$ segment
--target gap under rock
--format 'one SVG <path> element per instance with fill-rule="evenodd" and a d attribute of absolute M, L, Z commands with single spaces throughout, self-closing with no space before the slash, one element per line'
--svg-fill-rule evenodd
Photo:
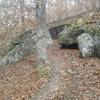
<path fill-rule="evenodd" d="M 61 49 L 75 49 L 79 50 L 78 45 L 78 43 L 74 43 L 72 44 L 68 46 L 67 46 L 63 44 L 61 45 Z"/>

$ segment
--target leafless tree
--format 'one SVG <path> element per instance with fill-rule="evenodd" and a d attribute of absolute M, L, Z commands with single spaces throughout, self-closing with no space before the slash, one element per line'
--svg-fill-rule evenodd
<path fill-rule="evenodd" d="M 100 8 L 100 0 L 96 0 L 96 7 L 98 11 Z"/>
<path fill-rule="evenodd" d="M 36 12 L 37 26 L 38 27 L 37 30 L 37 35 L 38 41 L 36 47 L 38 60 L 39 62 L 43 62 L 47 60 L 48 58 L 47 49 L 47 45 L 52 43 L 52 40 L 48 30 L 46 19 L 46 0 L 36 0 Z"/>

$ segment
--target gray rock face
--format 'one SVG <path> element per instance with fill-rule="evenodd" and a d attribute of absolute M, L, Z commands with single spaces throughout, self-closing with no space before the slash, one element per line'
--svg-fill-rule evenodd
<path fill-rule="evenodd" d="M 95 36 L 94 38 L 95 48 L 96 56 L 100 58 L 100 37 Z"/>
<path fill-rule="evenodd" d="M 87 58 L 85 57 L 90 57 L 95 56 L 95 45 L 94 40 L 92 36 L 86 33 L 85 33 L 81 35 L 77 38 L 78 42 L 78 46 L 80 51 L 82 55 L 82 57 Z"/>
<path fill-rule="evenodd" d="M 26 56 L 34 51 L 36 42 L 37 41 L 36 34 L 36 30 L 32 30 L 34 31 L 30 30 L 26 32 L 18 37 L 13 41 L 12 42 L 10 45 L 9 49 L 6 55 L 1 58 L 0 61 L 0 66 L 3 66 L 7 64 L 16 62 L 22 59 Z"/>
<path fill-rule="evenodd" d="M 65 29 L 59 34 L 58 39 L 60 44 L 65 44 L 63 45 L 69 46 L 75 43 L 77 43 L 77 37 L 83 33 L 84 33 L 84 30 L 82 29 L 78 29 L 74 31 L 71 30 L 65 27 Z"/>

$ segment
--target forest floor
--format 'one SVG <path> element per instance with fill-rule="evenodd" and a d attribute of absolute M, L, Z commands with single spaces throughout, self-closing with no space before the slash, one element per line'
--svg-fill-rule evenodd
<path fill-rule="evenodd" d="M 48 91 L 52 94 L 46 95 L 49 97 L 43 97 L 46 98 L 42 100 L 100 100 L 100 59 L 96 58 L 96 57 L 88 59 L 84 59 L 79 57 L 79 50 L 77 49 L 61 49 L 60 45 L 54 39 L 54 42 L 52 46 L 48 49 L 50 59 L 51 59 L 59 66 L 56 66 L 56 69 L 52 67 L 55 76 L 52 76 L 52 79 L 54 79 L 53 81 L 49 81 L 49 70 L 48 65 L 44 65 L 44 67 L 45 68 L 41 69 L 36 68 L 36 65 L 34 65 L 36 58 L 34 54 L 27 57 L 21 61 L 14 64 L 8 65 L 0 69 L 0 100 L 26 100 L 30 97 L 34 95 L 38 92 L 43 89 L 48 82 L 55 83 L 54 81 L 59 82 L 55 84 L 54 85 L 58 86 L 56 89 L 56 87 L 52 84 L 51 88 L 55 88 L 53 93 L 51 93 L 51 89 Z M 57 77 L 57 78 L 55 77 L 56 75 Z"/>
<path fill-rule="evenodd" d="M 100 100 L 100 59 L 96 58 L 97 57 L 91 58 L 86 59 L 80 58 L 80 53 L 78 49 L 60 49 L 61 47 L 57 42 L 56 40 L 55 42 L 50 51 L 51 51 L 52 58 L 55 58 L 55 62 L 61 67 L 59 72 L 61 72 L 61 85 L 59 87 L 58 94 L 52 99 L 50 100 Z"/>

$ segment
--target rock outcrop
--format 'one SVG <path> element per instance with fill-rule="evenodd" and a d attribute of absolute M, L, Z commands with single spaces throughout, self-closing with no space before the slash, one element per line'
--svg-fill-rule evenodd
<path fill-rule="evenodd" d="M 100 37 L 94 36 L 96 37 L 92 37 L 94 38 L 95 48 L 96 56 L 100 58 Z"/>
<path fill-rule="evenodd" d="M 59 35 L 58 39 L 60 44 L 62 44 L 66 46 L 70 46 L 70 45 L 78 43 L 77 38 L 77 37 L 83 33 L 84 33 L 84 29 L 78 28 L 74 29 L 74 30 L 70 28 L 65 27 L 64 29 Z"/>
<path fill-rule="evenodd" d="M 80 51 L 82 55 L 82 57 L 87 58 L 85 57 L 90 57 L 95 56 L 95 47 L 94 40 L 92 36 L 86 33 L 85 33 L 81 35 L 77 38 L 78 42 L 78 46 Z"/>
<path fill-rule="evenodd" d="M 69 26 L 65 26 L 64 30 L 60 33 L 58 39 L 60 44 L 65 47 L 70 48 L 70 46 L 78 44 L 78 47 L 80 51 L 83 58 L 92 57 L 96 56 L 100 58 L 100 26 L 99 24 L 91 25 L 87 24 L 89 23 L 83 22 L 79 20 L 79 23 L 74 24 L 76 23 L 74 23 Z M 80 23 L 81 22 L 83 23 Z"/>
<path fill-rule="evenodd" d="M 78 42 L 78 46 L 80 51 L 82 55 L 82 57 L 87 58 L 85 57 L 89 57 L 96 56 L 100 58 L 100 37 L 95 36 L 91 36 L 90 34 L 85 33 L 81 35 L 77 38 Z"/>
<path fill-rule="evenodd" d="M 14 63 L 22 59 L 26 56 L 34 51 L 36 42 L 37 41 L 36 34 L 36 30 L 32 30 L 34 31 L 30 30 L 24 33 L 18 37 L 13 41 L 10 43 L 9 49 L 5 55 L 2 55 L 4 56 L 0 58 L 0 66 L 3 66 L 10 63 Z"/>

